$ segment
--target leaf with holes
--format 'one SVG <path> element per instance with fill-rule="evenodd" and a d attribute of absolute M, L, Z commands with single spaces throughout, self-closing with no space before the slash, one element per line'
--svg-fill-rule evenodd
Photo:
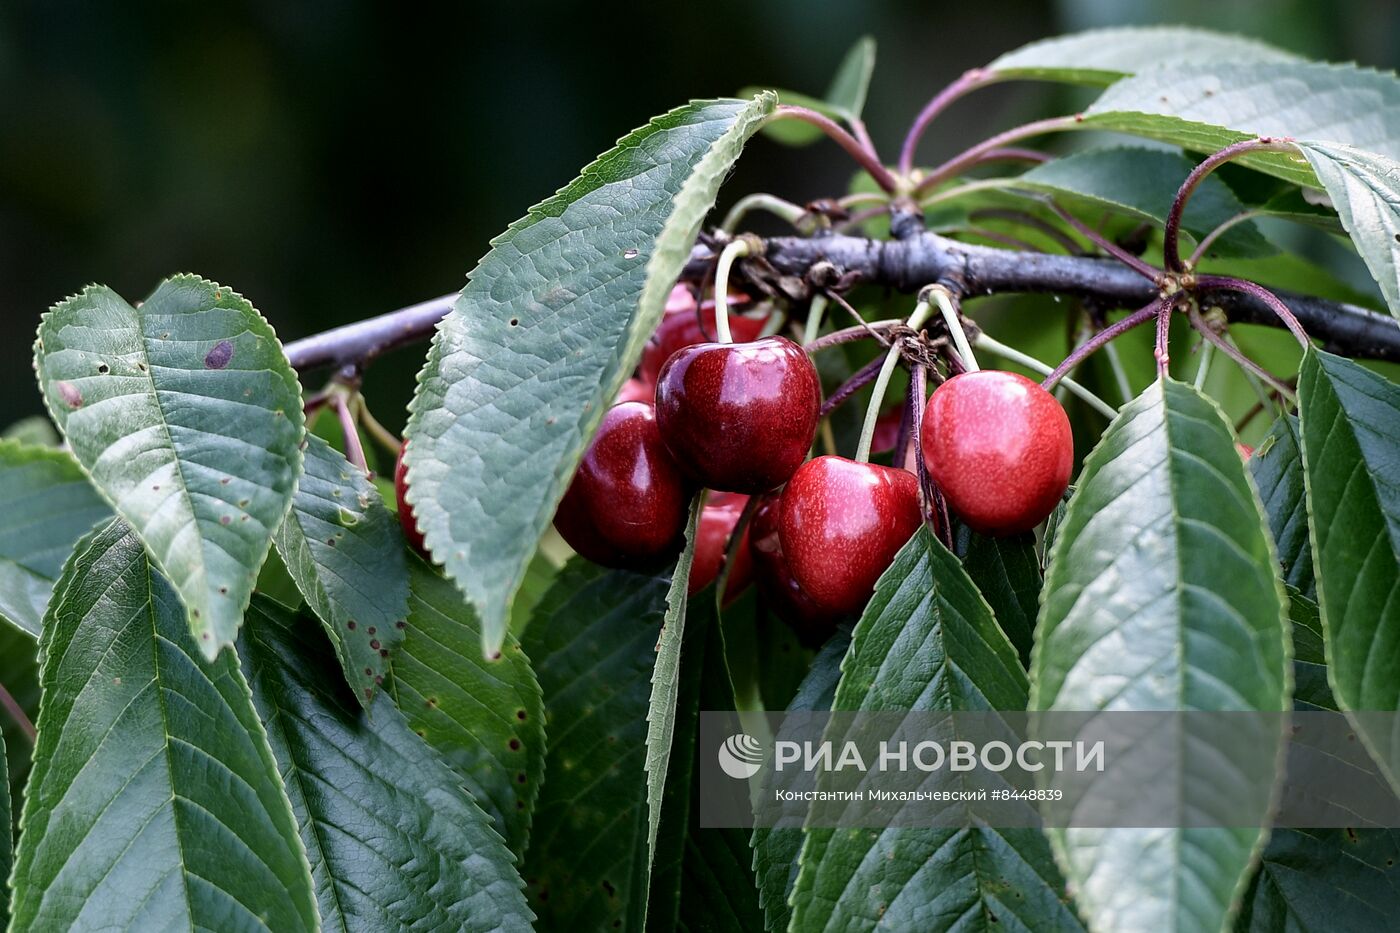
<path fill-rule="evenodd" d="M 109 288 L 93 286 L 44 315 L 36 348 L 36 369 L 45 401 L 79 461 L 101 493 L 133 527 L 184 603 L 195 640 L 208 660 L 233 641 L 273 535 L 287 513 L 301 468 L 302 410 L 299 386 L 271 327 L 245 299 L 225 287 L 184 274 L 164 281 L 137 310 Z"/>
<path fill-rule="evenodd" d="M 387 697 L 365 711 L 326 656 L 326 644 L 313 617 L 290 612 L 260 595 L 252 601 L 238 648 L 252 687 L 253 702 L 263 722 L 306 847 L 323 925 L 340 929 L 402 929 L 456 931 L 531 930 L 531 919 L 512 854 L 451 769 L 418 739 Z"/>
<path fill-rule="evenodd" d="M 1282 588 L 1261 505 L 1246 475 L 1230 426 L 1215 405 L 1188 385 L 1160 379 L 1122 410 L 1088 458 L 1054 543 L 1037 631 L 1030 709 L 1078 711 L 1275 711 L 1289 708 L 1289 642 Z M 1060 828 L 1047 830 L 1083 914 L 1094 929 L 1223 929 L 1234 914 L 1267 827 L 1276 774 L 1268 757 L 1221 742 L 1198 720 L 1183 720 L 1177 727 L 1199 752 L 1183 759 L 1177 772 L 1162 778 L 1187 806 L 1209 812 L 1218 786 L 1253 788 L 1252 794 L 1231 798 L 1240 828 Z M 1263 740 L 1282 747 L 1282 721 L 1271 719 Z"/>
<path fill-rule="evenodd" d="M 542 687 L 550 731 L 544 781 L 536 808 L 524 875 L 541 929 L 623 929 L 641 930 L 648 893 L 648 812 L 645 771 L 646 721 L 656 644 L 667 605 L 669 578 L 618 570 L 607 571 L 576 559 L 565 566 L 537 608 L 523 639 Z"/>
<path fill-rule="evenodd" d="M 760 905 L 763 909 L 765 929 L 776 933 L 788 930 L 791 916 L 788 898 L 796 882 L 803 835 L 800 826 L 754 827 L 751 837 L 753 871 L 757 879 Z M 840 676 L 840 668 L 850 644 L 849 636 L 842 629 L 830 639 L 818 653 L 794 697 L 787 707 L 788 712 L 831 710 Z M 780 772 L 765 771 L 763 792 L 765 797 L 780 790 L 810 789 L 814 784 L 814 774 L 793 769 Z M 821 741 L 820 731 L 809 723 L 791 726 L 777 737 L 785 741 Z"/>
<path fill-rule="evenodd" d="M 1192 62 L 1202 65 L 1225 61 L 1299 62 L 1297 55 L 1249 38 L 1190 27 L 1172 26 L 1149 26 L 1094 29 L 1034 42 L 999 57 L 984 69 L 1002 78 L 1042 79 L 1094 85 L 1106 85 L 1126 76 L 1164 64 L 1181 64 Z"/>
<path fill-rule="evenodd" d="M 480 653 L 480 623 L 459 590 L 421 560 L 409 557 L 410 592 L 408 623 L 403 642 L 393 657 L 390 690 L 409 725 L 457 771 L 479 805 L 492 817 L 499 832 L 518 856 L 524 853 L 544 769 L 546 736 L 543 698 L 528 657 L 514 637 L 508 637 L 499 654 L 488 659 Z"/>
<path fill-rule="evenodd" d="M 15 929 L 320 929 L 312 881 L 293 815 L 249 692 L 232 651 L 203 663 L 186 624 L 186 614 L 172 586 L 158 573 L 133 529 L 116 519 L 80 543 L 58 582 L 43 631 L 43 688 L 34 765 L 27 790 L 14 875 L 13 922 Z"/>
<path fill-rule="evenodd" d="M 12 440 L 0 440 L 0 618 L 36 638 L 54 583 L 76 541 L 111 512 L 72 457 L 65 452 Z"/>
<path fill-rule="evenodd" d="M 1400 421 L 1400 387 L 1349 360 L 1314 349 L 1304 359 L 1298 389 L 1303 458 L 1314 569 L 1327 650 L 1328 672 L 1333 694 L 1345 711 L 1400 711 L 1400 443 L 1395 430 Z M 1361 737 L 1395 785 L 1400 787 L 1400 746 L 1389 729 L 1364 716 L 1355 722 Z"/>
<path fill-rule="evenodd" d="M 752 101 L 700 101 L 678 108 L 628 135 L 552 198 L 535 207 L 495 241 L 440 327 L 420 377 L 408 429 L 408 494 L 430 550 L 463 589 L 481 616 L 484 652 L 495 653 L 505 638 L 512 600 L 538 543 L 598 422 L 634 366 L 722 183 L 746 142 L 773 108 L 774 98 L 767 93 Z"/>
<path fill-rule="evenodd" d="M 1054 196 L 1071 204 L 1120 213 L 1163 225 L 1179 188 L 1196 163 L 1177 152 L 1122 146 L 1090 149 L 1047 162 L 1005 182 L 1009 188 Z M 1193 194 L 1183 214 L 1182 229 L 1198 242 L 1215 228 L 1246 211 L 1245 206 L 1223 182 L 1213 176 L 1206 178 Z M 1278 252 L 1250 221 L 1235 224 L 1214 242 L 1213 252 L 1232 257 L 1258 257 Z"/>
<path fill-rule="evenodd" d="M 289 514 L 275 536 L 277 550 L 302 596 L 327 630 L 346 677 L 360 703 L 367 707 L 388 671 L 391 655 L 403 638 L 401 625 L 407 614 L 409 587 L 402 536 L 395 516 L 389 512 L 370 479 L 323 439 L 309 434 L 305 447 L 304 470 Z"/>
<path fill-rule="evenodd" d="M 1072 911 L 1045 838 L 1039 830 L 971 827 L 956 829 L 806 829 L 793 898 L 792 930 L 949 929 L 968 917 L 973 929 L 1082 929 Z M 899 710 L 980 711 L 1025 709 L 1027 681 L 1014 650 L 957 559 L 922 526 L 884 574 L 855 631 L 831 708 L 850 711 Z M 957 781 L 950 775 L 939 775 L 932 781 Z"/>

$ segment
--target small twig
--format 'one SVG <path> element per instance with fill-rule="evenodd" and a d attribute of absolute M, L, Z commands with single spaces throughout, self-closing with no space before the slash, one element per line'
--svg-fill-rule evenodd
<path fill-rule="evenodd" d="M 1283 381 L 1246 356 L 1239 348 L 1216 332 L 1192 303 L 1187 309 L 1190 322 L 1197 331 L 1216 348 L 1227 355 L 1246 371 L 1266 383 L 1280 396 L 1291 400 L 1297 397 L 1295 392 Z"/>
<path fill-rule="evenodd" d="M 836 346 L 865 339 L 875 339 L 883 346 L 889 346 L 889 337 L 883 332 L 902 325 L 902 321 L 890 319 L 877 321 L 837 330 L 804 344 L 804 350 L 811 354 Z"/>
<path fill-rule="evenodd" d="M 1163 251 L 1164 264 L 1167 269 L 1176 272 L 1184 271 L 1179 252 L 1179 234 L 1181 221 L 1185 206 L 1194 191 L 1205 178 L 1219 166 L 1240 155 L 1260 151 L 1286 151 L 1292 149 L 1291 140 L 1286 138 L 1258 137 L 1230 145 L 1206 158 L 1191 171 L 1180 187 L 1169 210 L 1165 225 Z"/>
<path fill-rule="evenodd" d="M 884 191 L 894 193 L 898 186 L 896 179 L 880 161 L 877 154 L 865 146 L 857 139 L 829 118 L 810 109 L 788 105 L 779 105 L 774 112 L 772 119 L 796 119 L 817 127 L 846 151 L 872 178 Z"/>
<path fill-rule="evenodd" d="M 883 364 L 883 357 L 877 356 L 850 377 L 827 398 L 823 402 L 819 410 L 819 418 L 825 418 L 862 388 L 876 378 Z"/>
<path fill-rule="evenodd" d="M 370 473 L 355 419 L 347 404 L 343 393 L 335 393 L 330 400 L 330 405 L 336 413 L 343 431 L 347 460 L 366 474 Z"/>
<path fill-rule="evenodd" d="M 1092 353 L 1124 333 L 1152 319 L 1165 300 L 1158 298 L 1119 321 L 1101 330 L 1088 340 L 1073 350 L 1041 383 L 1043 389 L 1050 390 L 1069 372 Z"/>
<path fill-rule="evenodd" d="M 0 684 L 0 705 L 32 744 L 36 736 L 36 731 L 32 722 L 23 708 L 8 691 L 3 684 Z"/>
<path fill-rule="evenodd" d="M 1311 347 L 1311 341 L 1295 315 L 1272 291 L 1256 283 L 1233 277 L 1213 275 L 1201 275 L 1195 277 L 1195 287 L 1202 289 L 1222 289 L 1234 291 L 1249 295 L 1261 301 L 1271 309 L 1290 331 L 1305 350 Z"/>
<path fill-rule="evenodd" d="M 934 169 L 915 186 L 913 194 L 917 196 L 980 163 L 988 152 L 1004 148 L 1009 144 L 1035 136 L 1078 128 L 1080 120 L 1079 116 L 1066 116 L 1036 121 L 1005 131 L 971 147 Z"/>
<path fill-rule="evenodd" d="M 906 135 L 902 145 L 898 163 L 900 174 L 907 176 L 912 169 L 918 145 L 927 128 L 938 115 L 956 100 L 976 89 L 994 82 L 997 78 L 997 74 L 979 67 L 965 72 L 931 99 L 917 116 Z"/>

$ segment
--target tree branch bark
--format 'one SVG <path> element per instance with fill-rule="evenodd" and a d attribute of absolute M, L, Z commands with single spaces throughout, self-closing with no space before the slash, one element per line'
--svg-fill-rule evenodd
<path fill-rule="evenodd" d="M 1054 293 L 1089 298 L 1118 307 L 1137 308 L 1159 296 L 1157 285 L 1115 260 L 1011 250 L 962 243 L 922 230 L 900 239 L 880 240 L 837 234 L 814 237 L 779 237 L 767 239 L 764 260 L 776 275 L 804 280 L 814 265 L 830 262 L 840 274 L 857 274 L 861 282 L 912 293 L 939 280 L 954 286 L 967 298 L 1006 293 Z M 297 370 L 363 365 L 384 352 L 428 338 L 456 299 L 455 293 L 286 344 L 286 353 Z M 1400 362 L 1400 323 L 1388 315 L 1353 305 L 1285 291 L 1276 291 L 1312 337 L 1329 350 L 1349 356 Z M 1222 307 L 1231 321 L 1278 326 L 1280 322 L 1268 305 L 1252 295 L 1221 289 L 1201 291 L 1202 304 Z M 716 256 L 708 247 L 696 246 L 681 277 L 696 280 L 702 279 Z M 751 277 L 768 274 L 757 264 L 740 268 Z"/>

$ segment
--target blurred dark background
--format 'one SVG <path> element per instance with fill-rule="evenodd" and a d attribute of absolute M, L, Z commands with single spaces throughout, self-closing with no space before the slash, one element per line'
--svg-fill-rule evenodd
<path fill-rule="evenodd" d="M 878 39 L 879 59 L 866 115 L 877 144 L 892 162 L 905 126 L 929 95 L 959 73 L 1028 41 L 1066 31 L 1124 23 L 1193 23 L 1254 35 L 1312 56 L 1391 68 L 1400 58 L 1400 5 L 1383 0 L 1329 3 L 1305 0 L 1079 0 L 927 4 L 910 0 L 713 2 L 703 4 L 588 5 L 554 2 L 466 5 L 441 13 L 367 0 L 219 3 L 6 0 L 0 14 L 0 425 L 41 410 L 30 367 L 30 344 L 41 311 L 90 282 L 107 283 L 132 300 L 145 295 L 165 274 L 191 270 L 238 289 L 253 301 L 287 340 L 457 289 L 492 237 L 629 129 L 691 97 L 729 95 L 745 84 L 771 84 L 820 95 L 843 52 L 862 33 Z M 850 165 L 830 144 L 792 151 L 758 139 L 720 200 L 760 188 L 798 201 L 846 191 Z M 926 162 L 1052 107 L 1063 90 L 1016 83 L 982 92 L 941 121 L 921 152 Z M 381 418 L 397 429 L 422 354 L 408 350 L 380 361 L 370 374 L 370 395 Z"/>

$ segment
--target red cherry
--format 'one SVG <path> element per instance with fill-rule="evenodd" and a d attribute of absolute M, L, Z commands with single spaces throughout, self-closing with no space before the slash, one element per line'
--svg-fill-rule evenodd
<path fill-rule="evenodd" d="M 775 492 L 764 496 L 756 508 L 751 521 L 748 542 L 756 584 L 765 606 L 792 629 L 802 643 L 811 647 L 818 647 L 834 633 L 840 615 L 827 612 L 817 605 L 796 582 L 785 559 L 780 540 L 781 495 Z"/>
<path fill-rule="evenodd" d="M 408 490 L 407 469 L 404 457 L 407 445 L 405 442 L 400 448 L 394 471 L 394 482 L 398 517 L 406 540 L 413 549 L 425 557 L 429 556 L 421 533 L 418 528 L 411 507 L 407 501 L 406 496 Z"/>
<path fill-rule="evenodd" d="M 868 600 L 878 579 L 921 523 L 918 482 L 912 472 L 833 456 L 822 456 L 805 463 L 792 477 L 782 495 L 780 541 L 795 580 L 822 610 L 845 615 L 859 612 Z"/>
<path fill-rule="evenodd" d="M 731 493 L 715 493 L 710 496 L 700 515 L 693 562 L 688 583 L 689 594 L 693 595 L 716 581 L 720 573 L 733 532 L 748 501 L 748 497 Z M 734 555 L 734 563 L 730 571 L 725 590 L 724 604 L 728 606 L 752 581 L 752 563 L 749 551 L 749 533 L 746 529 Z"/>
<path fill-rule="evenodd" d="M 878 416 L 872 438 L 871 454 L 879 454 L 893 451 L 897 445 L 903 414 L 902 408 L 897 407 Z"/>
<path fill-rule="evenodd" d="M 943 493 L 950 508 L 976 531 L 1000 537 L 1033 529 L 1053 511 L 1068 486 L 1073 464 L 1073 440 L 1068 416 L 1053 396 L 1027 377 L 1008 372 L 984 370 L 957 375 L 940 386 L 931 397 L 921 426 L 923 453 L 928 471 Z"/>
<path fill-rule="evenodd" d="M 555 515 L 555 526 L 571 548 L 590 561 L 609 567 L 628 567 L 644 564 L 679 552 L 688 512 L 690 489 L 660 440 L 653 407 L 643 402 L 626 402 L 609 408 Z"/>
<path fill-rule="evenodd" d="M 804 459 L 815 435 L 820 401 L 819 379 L 809 357 L 800 347 L 783 337 L 770 337 L 758 341 L 732 344 L 702 343 L 680 349 L 668 359 L 659 376 L 656 397 L 658 427 L 669 451 L 684 471 L 702 485 L 717 490 L 757 494 L 785 483 Z"/>
<path fill-rule="evenodd" d="M 677 286 L 667 304 L 663 319 L 643 350 L 637 375 L 644 381 L 654 384 L 663 365 L 672 354 L 683 347 L 714 340 L 717 336 L 714 300 L 707 300 L 701 306 L 698 318 L 694 297 L 685 286 Z M 729 322 L 733 339 L 737 342 L 745 342 L 757 339 L 767 322 L 765 318 L 753 318 L 730 314 Z M 728 303 L 731 308 L 747 302 L 747 296 L 731 292 Z"/>

